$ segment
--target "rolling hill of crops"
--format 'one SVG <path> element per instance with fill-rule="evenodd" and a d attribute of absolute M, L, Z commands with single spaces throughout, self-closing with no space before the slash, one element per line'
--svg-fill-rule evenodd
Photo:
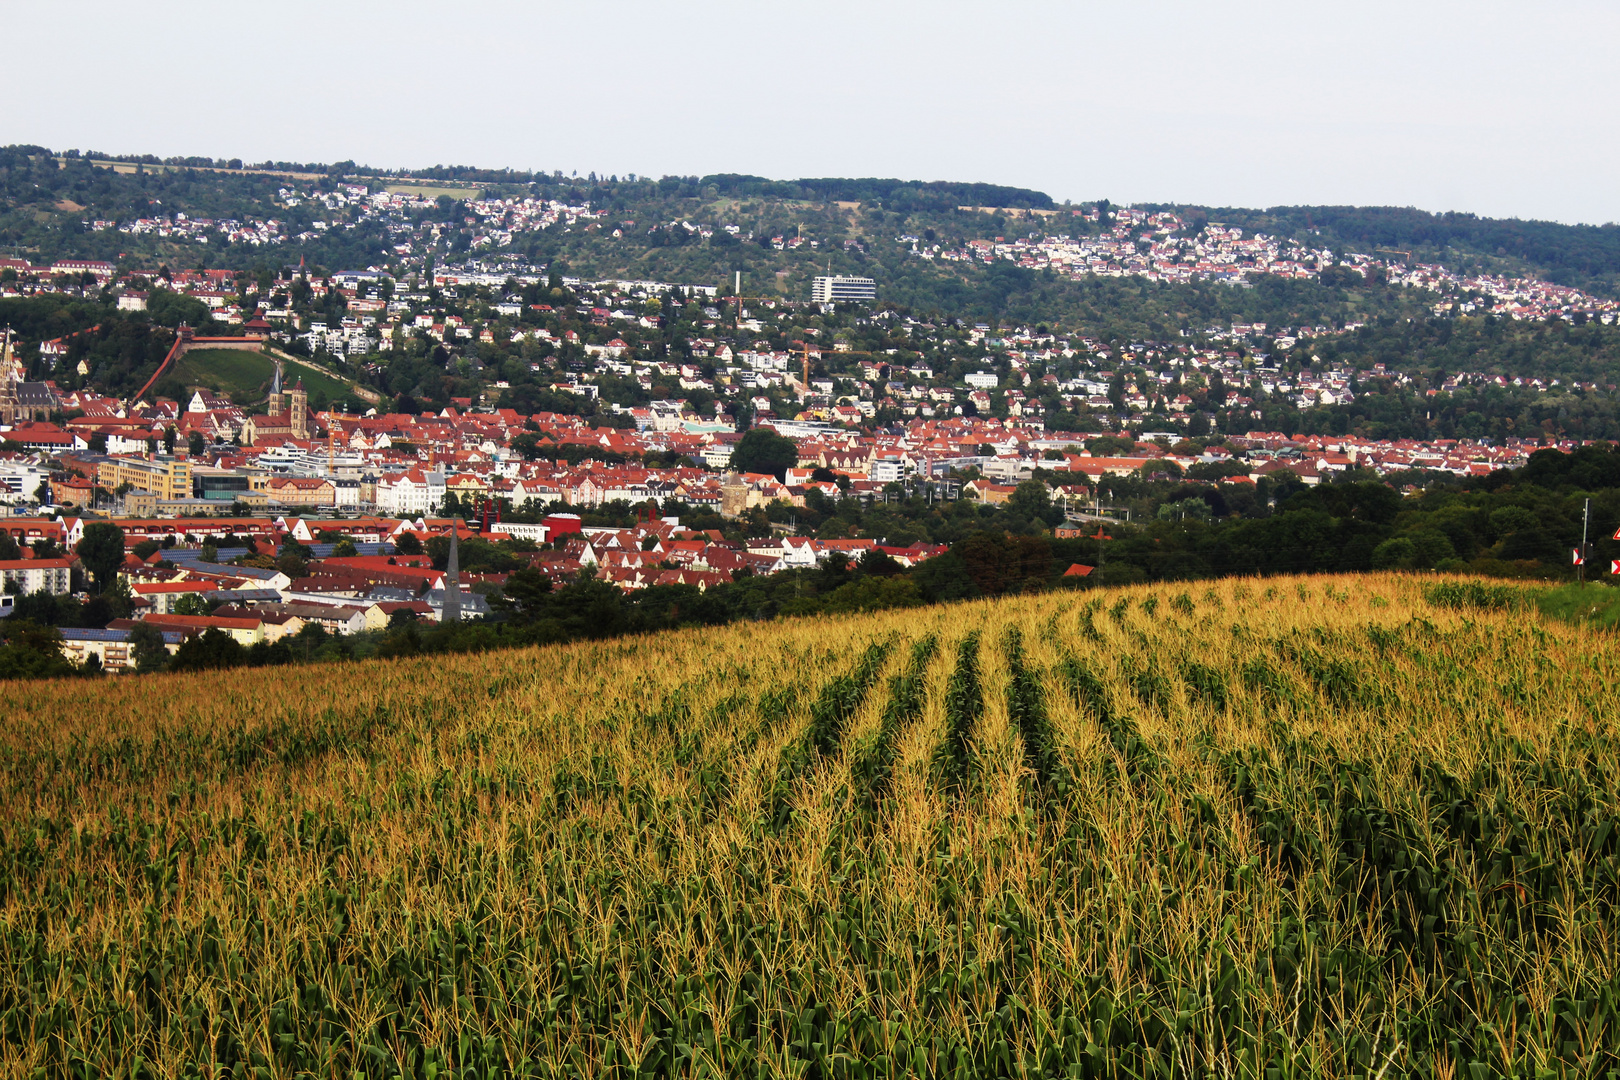
<path fill-rule="evenodd" d="M 143 1077 L 866 1076 L 1600 1076 L 1620 1067 L 1620 842 L 1615 715 L 1620 674 L 1612 637 L 1453 592 L 1432 605 L 1414 578 L 1287 578 L 1044 595 L 841 619 L 761 623 L 519 652 L 291 670 L 251 681 L 236 673 L 5 685 L 0 745 L 0 1069 L 7 1076 Z"/>

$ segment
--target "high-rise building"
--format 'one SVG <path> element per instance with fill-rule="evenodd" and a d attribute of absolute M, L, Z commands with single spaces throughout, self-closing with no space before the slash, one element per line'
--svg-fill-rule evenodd
<path fill-rule="evenodd" d="M 876 285 L 873 279 L 862 277 L 840 276 L 818 276 L 813 279 L 812 300 L 818 303 L 869 302 L 876 300 Z"/>

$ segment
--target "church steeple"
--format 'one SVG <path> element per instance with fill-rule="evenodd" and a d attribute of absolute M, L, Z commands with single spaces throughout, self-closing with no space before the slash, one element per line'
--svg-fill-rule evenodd
<path fill-rule="evenodd" d="M 0 333 L 0 426 L 11 427 L 24 417 L 17 385 L 21 380 L 21 370 L 14 357 L 11 328 L 7 326 Z"/>
<path fill-rule="evenodd" d="M 459 518 L 452 518 L 451 523 L 451 532 L 450 545 L 445 582 L 445 591 L 440 623 L 461 621 L 461 598 L 459 578 L 458 534 L 461 523 Z"/>
<path fill-rule="evenodd" d="M 282 387 L 282 361 L 276 360 L 267 409 L 267 416 L 280 416 L 284 411 L 284 399 Z"/>

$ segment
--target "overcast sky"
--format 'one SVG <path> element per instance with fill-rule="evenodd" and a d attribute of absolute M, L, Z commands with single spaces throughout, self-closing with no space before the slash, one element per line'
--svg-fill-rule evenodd
<path fill-rule="evenodd" d="M 1620 6 L 1611 2 L 1295 3 L 1154 0 L 984 3 L 824 0 L 814 3 L 616 0 L 440 3 L 281 0 L 274 4 L 0 0 L 7 49 L 0 140 L 69 149 L 416 167 L 441 164 L 647 175 L 743 172 L 773 177 L 870 176 L 991 182 L 1037 188 L 1061 199 L 1250 206 L 1301 204 L 1395 205 L 1587 223 L 1620 221 L 1620 63 Z"/>

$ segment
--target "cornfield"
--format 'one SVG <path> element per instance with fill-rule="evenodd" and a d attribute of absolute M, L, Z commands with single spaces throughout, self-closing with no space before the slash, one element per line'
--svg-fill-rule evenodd
<path fill-rule="evenodd" d="M 1620 757 L 1611 724 L 1620 680 L 1613 641 L 1512 607 L 1430 602 L 1410 577 L 1255 580 L 1044 595 L 833 620 L 801 620 L 515 652 L 273 672 L 5 685 L 0 737 L 0 1073 L 24 1077 L 985 1077 L 1602 1076 L 1620 1068 Z"/>

